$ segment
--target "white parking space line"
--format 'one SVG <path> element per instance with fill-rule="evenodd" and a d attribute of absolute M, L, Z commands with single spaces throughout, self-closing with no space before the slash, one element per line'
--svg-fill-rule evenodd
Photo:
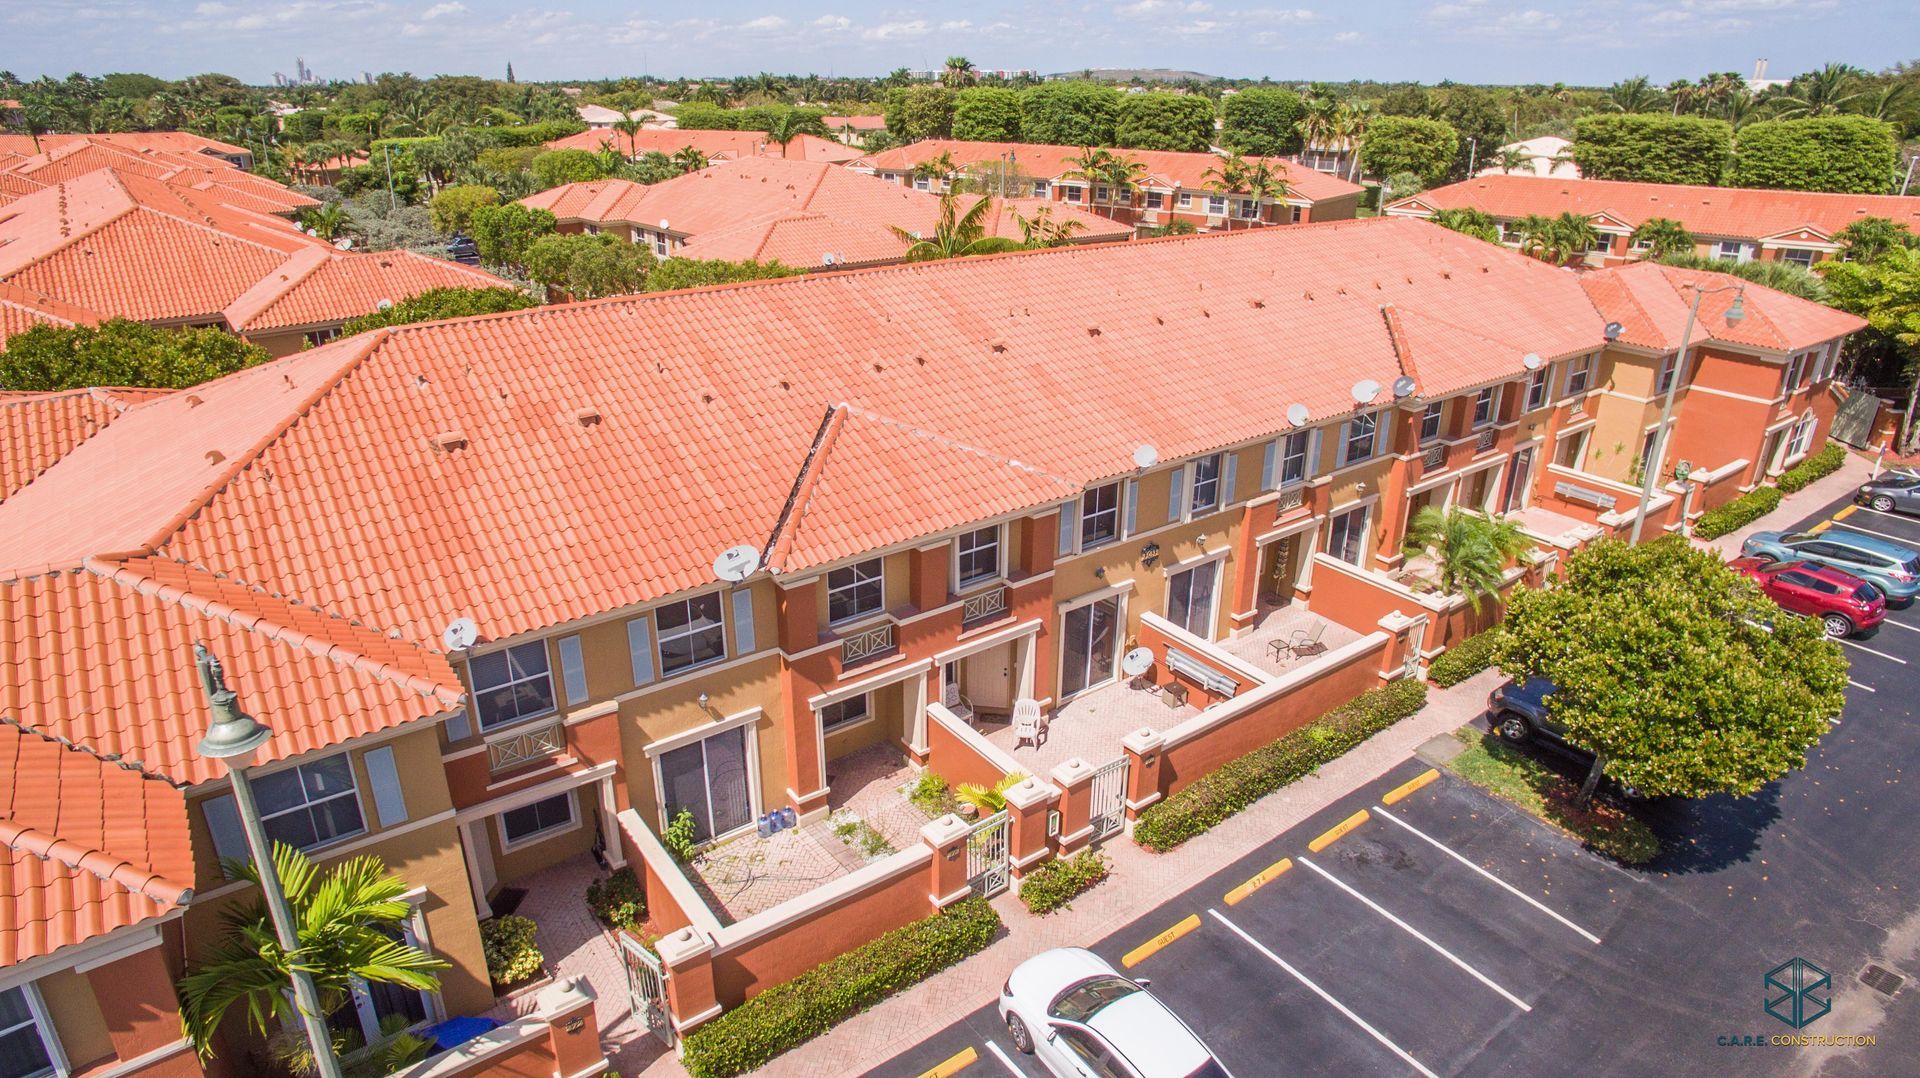
<path fill-rule="evenodd" d="M 1848 679 L 1848 684 L 1856 688 L 1861 689 L 1870 693 L 1877 693 L 1877 690 L 1870 686 Z"/>
<path fill-rule="evenodd" d="M 1877 537 L 1905 546 L 1912 544 L 1917 540 L 1906 537 L 1857 526 L 1850 523 L 1837 525 L 1830 531 L 1854 531 Z"/>
<path fill-rule="evenodd" d="M 1920 633 L 1920 627 L 1910 625 L 1888 618 L 1883 620 L 1882 624 L 1899 628 L 1912 632 Z"/>
<path fill-rule="evenodd" d="M 1259 952 L 1358 1026 L 1376 1041 L 1426 1078 L 1439 1078 L 1436 1074 L 1394 1043 L 1345 1005 L 1216 910 L 1209 908 L 1209 914 Z"/>
<path fill-rule="evenodd" d="M 1857 509 L 1862 512 L 1897 520 L 1912 522 L 1917 522 L 1915 517 L 1896 513 L 1884 512 L 1865 505 L 1858 505 Z"/>
<path fill-rule="evenodd" d="M 990 1053 L 995 1056 L 1004 1067 L 1018 1078 L 1026 1078 L 1025 1072 L 1018 1068 L 996 1042 L 986 1039 L 983 1043 Z"/>
<path fill-rule="evenodd" d="M 1903 665 L 1907 665 L 1908 661 L 1898 657 L 1854 642 L 1844 638 L 1834 638 L 1841 644 L 1894 662 Z"/>
<path fill-rule="evenodd" d="M 1312 870 L 1337 886 L 1465 972 L 1506 999 L 1522 1011 L 1530 1012 L 1530 1005 L 1433 940 L 1340 879 L 1303 856 L 1296 858 L 1298 863 Z"/>
<path fill-rule="evenodd" d="M 1376 812 L 1376 816 L 1384 818 L 1398 825 L 1533 907 L 1595 944 L 1602 943 L 1599 937 L 1496 876 L 1484 868 L 1395 815 L 1382 807 Z"/>

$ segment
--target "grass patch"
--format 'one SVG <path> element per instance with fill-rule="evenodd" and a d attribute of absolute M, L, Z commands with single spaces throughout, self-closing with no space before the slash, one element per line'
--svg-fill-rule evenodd
<path fill-rule="evenodd" d="M 877 857 L 895 852 L 894 848 L 880 832 L 862 819 L 849 815 L 840 819 L 833 828 L 833 833 L 849 846 L 862 850 L 869 857 Z"/>
<path fill-rule="evenodd" d="M 1461 778 L 1511 803 L 1582 841 L 1589 848 L 1630 866 L 1648 863 L 1661 852 L 1659 841 L 1650 828 L 1626 810 L 1597 797 L 1585 810 L 1575 806 L 1580 784 L 1557 773 L 1542 762 L 1501 742 L 1497 735 L 1462 733 L 1465 750 L 1446 765 Z"/>

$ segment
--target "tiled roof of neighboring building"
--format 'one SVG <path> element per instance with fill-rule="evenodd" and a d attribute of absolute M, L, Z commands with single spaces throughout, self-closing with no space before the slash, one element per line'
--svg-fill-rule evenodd
<path fill-rule="evenodd" d="M 999 165 L 1011 160 L 1016 172 L 1052 181 L 1064 178 L 1077 167 L 1072 161 L 1087 152 L 1083 147 L 1042 144 L 930 139 L 872 154 L 852 162 L 850 167 L 866 170 L 903 172 L 945 155 L 959 167 L 980 164 Z M 1147 186 L 1196 190 L 1206 189 L 1211 181 L 1208 172 L 1219 168 L 1223 158 L 1210 152 L 1186 152 L 1119 149 L 1112 152 L 1134 159 L 1147 168 L 1142 182 Z M 1358 194 L 1362 187 L 1278 157 L 1266 160 L 1288 182 L 1291 198 L 1314 202 Z"/>
<path fill-rule="evenodd" d="M 1865 328 L 1865 320 L 1812 301 L 1748 282 L 1741 290 L 1745 317 L 1738 325 L 1725 321 L 1737 291 L 1726 286 L 1740 283 L 1720 274 L 1642 262 L 1579 275 L 1580 281 L 1605 319 L 1622 324 L 1620 343 L 1660 351 L 1678 350 L 1696 289 L 1715 290 L 1701 298 L 1701 307 L 1689 345 L 1712 341 L 1783 352 L 1801 349 Z"/>
<path fill-rule="evenodd" d="M 55 392 L 21 393 L 0 393 L 0 502 L 13 495 L 65 455 L 136 404 L 166 394 L 166 390 L 89 388 Z"/>
<path fill-rule="evenodd" d="M 478 269 L 404 250 L 352 254 L 316 249 L 299 252 L 228 305 L 224 312 L 229 326 L 239 333 L 328 324 L 341 320 L 342 312 L 366 313 L 375 310 L 382 300 L 397 301 L 438 287 L 500 288 L 505 282 Z"/>
<path fill-rule="evenodd" d="M 631 136 L 607 129 L 592 129 L 546 143 L 548 149 L 581 149 L 596 151 L 603 146 L 611 146 L 633 157 L 656 151 L 670 155 L 690 147 L 698 150 L 710 160 L 731 160 L 746 157 L 784 157 L 788 159 L 834 163 L 848 162 L 860 152 L 833 140 L 805 134 L 797 136 L 783 148 L 770 140 L 764 132 L 723 130 L 645 128 Z"/>
<path fill-rule="evenodd" d="M 87 310 L 21 286 L 0 280 L 0 351 L 4 351 L 5 341 L 11 336 L 40 323 L 62 327 L 98 323 L 99 316 Z"/>
<path fill-rule="evenodd" d="M 857 131 L 885 130 L 885 119 L 883 115 L 851 115 L 849 116 L 825 116 L 822 122 L 831 130 L 839 130 L 843 128 L 851 128 Z"/>
<path fill-rule="evenodd" d="M 1888 218 L 1920 231 L 1920 196 L 1872 195 L 1676 185 L 1587 179 L 1547 178 L 1522 175 L 1485 175 L 1431 189 L 1388 205 L 1388 214 L 1419 214 L 1447 208 L 1476 208 L 1499 218 L 1517 218 L 1535 214 L 1553 216 L 1566 211 L 1589 217 L 1605 214 L 1630 229 L 1652 218 L 1673 219 L 1698 236 L 1755 239 L 1779 236 L 1808 227 L 1829 240 L 1854 220 L 1869 216 Z"/>
<path fill-rule="evenodd" d="M 0 134 L 0 153 L 11 152 L 27 156 L 35 155 L 76 142 L 88 142 L 134 150 L 152 150 L 220 156 L 251 156 L 251 150 L 187 132 L 160 131 L 86 134 L 42 134 L 36 138 L 28 135 Z"/>

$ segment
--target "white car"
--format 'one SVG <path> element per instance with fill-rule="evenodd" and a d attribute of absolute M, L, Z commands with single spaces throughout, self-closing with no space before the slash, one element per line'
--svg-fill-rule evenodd
<path fill-rule="evenodd" d="M 1230 1078 L 1229 1074 L 1184 1022 L 1146 990 L 1147 981 L 1127 978 L 1087 949 L 1063 948 L 1046 951 L 1020 964 L 1008 978 L 997 1007 L 1017 1050 L 1035 1055 L 1057 1078 Z"/>

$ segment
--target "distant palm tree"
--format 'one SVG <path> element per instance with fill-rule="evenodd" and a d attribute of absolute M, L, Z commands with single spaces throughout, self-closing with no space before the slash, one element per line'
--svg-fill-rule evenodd
<path fill-rule="evenodd" d="M 1891 83 L 1867 97 L 1862 103 L 1860 110 L 1861 114 L 1884 121 L 1894 121 L 1896 112 L 1902 111 L 1914 92 L 1914 83 Z"/>
<path fill-rule="evenodd" d="M 1614 111 L 1629 113 L 1646 112 L 1658 107 L 1661 95 L 1645 76 L 1635 76 L 1617 83 L 1607 91 L 1608 107 Z"/>
<path fill-rule="evenodd" d="M 1534 544 L 1515 520 L 1491 518 L 1455 507 L 1444 511 L 1434 506 L 1424 506 L 1410 519 L 1402 552 L 1410 558 L 1431 554 L 1436 564 L 1442 594 L 1463 594 L 1474 612 L 1479 613 L 1483 597 L 1498 595 L 1506 566 L 1532 549 Z"/>
<path fill-rule="evenodd" d="M 301 214 L 300 221 L 303 227 L 310 229 L 317 238 L 330 242 L 338 238 L 350 222 L 342 202 L 329 202 L 320 206 L 307 209 Z"/>
<path fill-rule="evenodd" d="M 1696 240 L 1693 234 L 1677 221 L 1664 218 L 1650 218 L 1639 225 L 1631 234 L 1630 241 L 1633 246 L 1645 248 L 1644 258 L 1648 260 L 1660 260 L 1675 254 L 1693 252 L 1696 248 Z"/>
<path fill-rule="evenodd" d="M 942 83 L 949 88 L 958 89 L 973 85 L 977 80 L 977 70 L 974 64 L 964 56 L 951 56 L 946 59 L 941 77 Z"/>
<path fill-rule="evenodd" d="M 1861 74 L 1860 70 L 1848 64 L 1830 63 L 1816 71 L 1803 74 L 1794 79 L 1787 92 L 1773 100 L 1787 106 L 1776 114 L 1781 117 L 1812 117 L 1839 113 L 1846 104 L 1864 96 L 1860 91 L 1844 92 L 1849 82 Z"/>
<path fill-rule="evenodd" d="M 1339 106 L 1338 100 L 1329 96 L 1313 96 L 1304 103 L 1301 117 L 1296 123 L 1296 129 L 1303 139 L 1304 148 L 1310 151 L 1328 148 L 1333 138 L 1335 121 Z"/>
<path fill-rule="evenodd" d="M 804 134 L 825 135 L 826 130 L 823 124 L 814 114 L 801 112 L 794 109 L 786 109 L 774 113 L 769 119 L 766 133 L 769 139 L 780 146 L 783 156 L 789 143 Z"/>
<path fill-rule="evenodd" d="M 1500 169 L 1503 174 L 1510 174 L 1516 171 L 1533 171 L 1533 155 L 1515 146 L 1508 146 L 1500 149 L 1493 155 L 1492 160 Z"/>
<path fill-rule="evenodd" d="M 1348 178 L 1350 182 L 1356 181 L 1360 148 L 1365 140 L 1371 117 L 1372 103 L 1365 101 L 1357 101 L 1343 104 L 1336 111 L 1332 124 L 1332 133 L 1341 145 L 1342 152 L 1348 156 Z"/>
<path fill-rule="evenodd" d="M 961 170 L 952 158 L 950 152 L 943 150 L 940 154 L 914 165 L 911 173 L 915 179 L 928 179 L 930 188 L 935 182 L 944 183 L 950 181 L 953 176 Z"/>
<path fill-rule="evenodd" d="M 626 136 L 629 145 L 628 158 L 630 159 L 638 157 L 637 142 L 637 133 L 642 127 L 642 121 L 637 117 L 629 115 L 624 115 L 612 124 L 613 129 Z"/>
<path fill-rule="evenodd" d="M 701 170 L 707 167 L 710 159 L 703 152 L 692 146 L 687 146 L 675 152 L 671 157 L 672 164 L 684 173 Z"/>
<path fill-rule="evenodd" d="M 950 192 L 941 196 L 938 221 L 932 235 L 924 235 L 896 226 L 888 226 L 896 236 L 909 244 L 905 260 L 912 262 L 936 260 L 1014 250 L 1022 245 L 1010 237 L 987 236 L 987 223 L 993 213 L 993 199 L 982 195 L 964 214 L 959 211 L 957 196 Z"/>
<path fill-rule="evenodd" d="M 1077 219 L 1054 220 L 1051 206 L 1040 205 L 1031 216 L 1024 216 L 1015 211 L 1014 218 L 1022 233 L 1025 246 L 1032 248 L 1049 248 L 1071 245 L 1073 235 L 1085 229 L 1085 222 Z"/>

